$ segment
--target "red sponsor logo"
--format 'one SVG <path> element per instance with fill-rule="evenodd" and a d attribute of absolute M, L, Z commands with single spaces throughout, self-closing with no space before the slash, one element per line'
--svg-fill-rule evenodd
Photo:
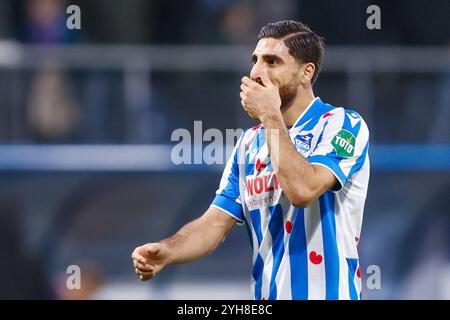
<path fill-rule="evenodd" d="M 264 176 L 248 179 L 247 180 L 247 194 L 250 196 L 262 194 L 264 192 L 272 192 L 279 189 L 279 184 L 275 175 L 265 175 Z M 273 176 L 273 185 L 269 185 L 269 178 L 271 177 Z"/>

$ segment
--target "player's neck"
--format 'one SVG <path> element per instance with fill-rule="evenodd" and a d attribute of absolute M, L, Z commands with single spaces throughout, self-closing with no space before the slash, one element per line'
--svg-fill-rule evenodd
<path fill-rule="evenodd" d="M 315 98 L 314 94 L 311 88 L 307 90 L 303 90 L 299 91 L 296 98 L 291 105 L 286 109 L 282 111 L 282 115 L 285 123 L 288 128 L 292 127 L 301 115 Z"/>

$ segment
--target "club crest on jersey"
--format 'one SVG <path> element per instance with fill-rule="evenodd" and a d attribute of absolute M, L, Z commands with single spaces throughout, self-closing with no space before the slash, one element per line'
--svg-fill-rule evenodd
<path fill-rule="evenodd" d="M 306 135 L 297 135 L 294 140 L 294 142 L 296 146 L 296 148 L 304 152 L 306 152 L 310 151 L 311 147 L 311 143 L 313 135 L 310 133 Z"/>

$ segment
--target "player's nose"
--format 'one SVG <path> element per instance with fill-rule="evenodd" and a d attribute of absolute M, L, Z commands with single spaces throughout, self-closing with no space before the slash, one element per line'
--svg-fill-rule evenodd
<path fill-rule="evenodd" d="M 262 66 L 260 62 L 261 61 L 256 61 L 253 65 L 250 73 L 250 77 L 252 80 L 256 80 L 257 78 L 261 76 L 262 72 Z"/>
<path fill-rule="evenodd" d="M 256 68 L 254 67 L 251 72 L 250 74 L 250 78 L 254 81 L 258 82 L 258 83 L 262 84 L 261 77 L 261 70 L 260 68 Z"/>

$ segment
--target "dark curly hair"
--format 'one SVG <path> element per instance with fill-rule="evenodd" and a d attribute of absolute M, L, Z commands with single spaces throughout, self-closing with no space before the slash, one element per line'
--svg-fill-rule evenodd
<path fill-rule="evenodd" d="M 313 63 L 316 68 L 315 72 L 311 80 L 312 85 L 318 77 L 323 59 L 324 53 L 324 39 L 311 30 L 308 26 L 300 22 L 291 20 L 281 21 L 273 23 L 269 23 L 262 28 L 258 36 L 258 40 L 265 38 L 269 38 L 282 39 L 288 48 L 290 53 L 295 59 L 301 63 Z"/>

